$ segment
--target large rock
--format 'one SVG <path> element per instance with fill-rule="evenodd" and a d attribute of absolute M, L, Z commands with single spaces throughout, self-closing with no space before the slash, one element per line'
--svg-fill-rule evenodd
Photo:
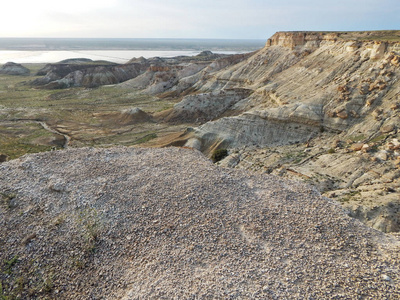
<path fill-rule="evenodd" d="M 7 63 L 3 65 L 0 69 L 0 74 L 15 75 L 20 75 L 25 76 L 30 75 L 30 70 L 20 64 L 15 63 L 11 62 L 7 62 Z"/>
<path fill-rule="evenodd" d="M 167 118 L 170 121 L 178 120 L 203 121 L 201 122 L 212 120 L 219 117 L 233 107 L 238 102 L 246 98 L 251 94 L 251 90 L 241 89 L 231 89 L 229 90 L 224 90 L 207 93 L 196 94 L 185 96 L 182 101 L 174 105 L 172 112 Z"/>

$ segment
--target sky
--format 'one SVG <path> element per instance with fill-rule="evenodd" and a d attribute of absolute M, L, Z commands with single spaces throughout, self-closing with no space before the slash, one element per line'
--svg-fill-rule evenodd
<path fill-rule="evenodd" d="M 48 0 L 11 0 L 1 4 L 0 37 L 37 37 L 70 38 L 200 38 L 245 39 L 267 39 L 278 31 L 350 31 L 400 29 L 400 0 L 241 0 L 70 0 L 66 1 Z"/>

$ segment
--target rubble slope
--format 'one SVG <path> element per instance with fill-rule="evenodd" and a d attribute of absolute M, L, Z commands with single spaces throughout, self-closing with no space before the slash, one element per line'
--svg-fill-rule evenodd
<path fill-rule="evenodd" d="M 272 299 L 325 298 L 395 298 L 400 296 L 399 240 L 372 229 L 345 214 L 340 206 L 306 185 L 283 180 L 271 175 L 256 175 L 239 170 L 221 168 L 214 165 L 200 153 L 194 150 L 177 148 L 159 149 L 129 148 L 115 148 L 103 149 L 83 148 L 29 155 L 0 165 L 0 248 L 2 296 L 28 298 L 87 299 L 233 298 Z"/>

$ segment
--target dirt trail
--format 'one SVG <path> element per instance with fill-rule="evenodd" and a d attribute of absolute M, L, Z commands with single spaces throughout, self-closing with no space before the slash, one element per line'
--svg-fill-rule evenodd
<path fill-rule="evenodd" d="M 44 129 L 54 134 L 63 136 L 64 140 L 64 143 L 62 147 L 65 149 L 68 148 L 71 137 L 64 133 L 62 133 L 52 128 L 45 122 L 41 120 L 37 119 L 11 119 L 9 120 L 3 120 L 0 122 L 6 123 L 6 122 L 25 123 L 34 123 L 38 124 Z"/>
<path fill-rule="evenodd" d="M 44 129 L 50 132 L 58 135 L 62 135 L 63 136 L 65 141 L 63 147 L 64 149 L 68 148 L 69 143 L 71 139 L 71 137 L 54 129 L 53 129 L 46 123 L 42 121 L 37 121 L 37 123 L 41 125 Z"/>

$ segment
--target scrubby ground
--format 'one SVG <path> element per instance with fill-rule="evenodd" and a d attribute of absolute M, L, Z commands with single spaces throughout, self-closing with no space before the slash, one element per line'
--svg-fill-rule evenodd
<path fill-rule="evenodd" d="M 26 64 L 31 71 L 31 76 L 24 76 L 0 75 L 0 155 L 13 159 L 25 154 L 51 150 L 55 148 L 60 149 L 66 146 L 92 146 L 131 145 L 143 143 L 157 137 L 162 137 L 171 133 L 179 132 L 186 128 L 187 124 L 175 125 L 158 123 L 150 118 L 152 114 L 172 107 L 177 100 L 161 99 L 130 90 L 124 90 L 111 86 L 106 86 L 93 89 L 85 88 L 74 88 L 59 90 L 46 90 L 33 88 L 25 83 L 40 77 L 34 74 L 44 65 L 38 64 Z M 150 116 L 136 120 L 134 115 L 127 117 L 126 112 L 138 107 Z"/>

